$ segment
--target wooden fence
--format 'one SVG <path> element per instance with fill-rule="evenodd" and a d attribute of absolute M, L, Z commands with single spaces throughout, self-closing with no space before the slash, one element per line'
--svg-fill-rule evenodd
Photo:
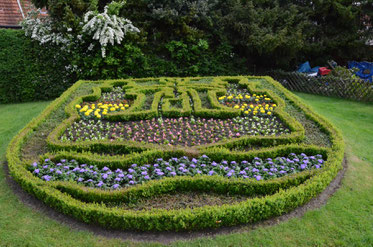
<path fill-rule="evenodd" d="M 303 74 L 294 72 L 274 71 L 270 71 L 265 74 L 270 76 L 281 83 L 285 87 L 290 90 L 293 91 L 308 93 L 326 96 L 348 99 L 365 102 L 373 102 L 373 83 L 363 81 L 349 80 L 343 79 L 336 77 L 309 77 Z"/>

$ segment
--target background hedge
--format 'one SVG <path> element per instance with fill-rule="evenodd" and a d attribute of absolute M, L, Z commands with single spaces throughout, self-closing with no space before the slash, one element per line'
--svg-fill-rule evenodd
<path fill-rule="evenodd" d="M 137 77 L 183 76 L 206 76 L 252 74 L 273 69 L 293 70 L 302 62 L 309 60 L 315 65 L 325 65 L 327 60 L 334 59 L 340 64 L 344 64 L 349 60 L 373 60 L 373 49 L 365 44 L 367 40 L 372 39 L 373 0 L 363 1 L 359 5 L 343 0 L 324 0 L 302 1 L 276 0 L 129 0 L 119 14 L 129 19 L 142 31 L 138 34 L 127 35 L 123 44 L 113 47 L 109 45 L 104 59 L 98 45 L 92 54 L 87 55 L 87 49 L 76 49 L 73 54 L 60 52 L 59 47 L 42 47 L 24 38 L 21 30 L 0 30 L 0 103 L 39 100 L 55 98 L 78 79 L 88 79 L 92 80 Z M 58 25 L 72 28 L 73 32 L 79 33 L 77 26 L 85 12 L 89 10 L 101 11 L 110 0 L 78 0 L 74 1 L 58 0 L 32 0 L 37 7 L 47 7 L 50 14 Z"/>
<path fill-rule="evenodd" d="M 65 69 L 67 62 L 62 59 L 55 56 L 53 50 L 44 49 L 25 36 L 23 30 L 0 29 L 0 103 L 38 101 L 52 99 L 57 97 L 70 86 L 75 79 L 73 75 L 67 75 Z"/>

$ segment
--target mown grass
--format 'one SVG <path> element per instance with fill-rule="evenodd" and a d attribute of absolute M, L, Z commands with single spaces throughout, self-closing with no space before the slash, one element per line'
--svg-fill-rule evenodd
<path fill-rule="evenodd" d="M 307 212 L 302 218 L 292 219 L 274 226 L 261 228 L 247 232 L 194 240 L 174 242 L 172 246 L 365 246 L 373 246 L 373 105 L 303 94 L 297 94 L 311 105 L 314 110 L 327 118 L 342 130 L 347 144 L 349 165 L 341 188 L 329 200 L 327 204 L 320 209 Z M 89 232 L 73 230 L 22 204 L 12 192 L 6 183 L 4 171 L 0 168 L 0 246 L 155 246 L 159 244 L 126 242 L 116 239 L 107 239 L 96 236 Z M 5 148 L 11 137 L 48 104 L 44 103 L 21 104 L 0 106 L 0 156 L 4 158 Z"/>

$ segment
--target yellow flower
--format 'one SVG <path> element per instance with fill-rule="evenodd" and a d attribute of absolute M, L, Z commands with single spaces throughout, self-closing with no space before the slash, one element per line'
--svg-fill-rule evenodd
<path fill-rule="evenodd" d="M 115 111 L 116 110 L 113 106 L 112 108 L 111 106 L 110 111 Z"/>
<path fill-rule="evenodd" d="M 101 115 L 99 114 L 96 115 L 97 118 L 101 118 Z"/>
<path fill-rule="evenodd" d="M 127 104 L 123 105 L 127 108 L 130 106 Z"/>
<path fill-rule="evenodd" d="M 103 111 L 102 114 L 105 115 L 107 114 L 107 111 Z"/>
<path fill-rule="evenodd" d="M 235 105 L 234 108 L 237 109 L 239 108 L 239 105 Z"/>
<path fill-rule="evenodd" d="M 249 95 L 245 95 L 246 100 L 247 99 L 250 99 L 250 96 Z"/>
<path fill-rule="evenodd" d="M 124 110 L 125 110 L 125 107 L 122 107 L 119 109 Z"/>
<path fill-rule="evenodd" d="M 244 111 L 245 114 L 249 114 L 249 111 Z"/>
<path fill-rule="evenodd" d="M 121 103 L 120 102 L 119 107 L 123 107 L 123 104 Z"/>
<path fill-rule="evenodd" d="M 254 106 L 252 105 L 250 105 L 250 108 L 254 108 Z"/>
<path fill-rule="evenodd" d="M 273 103 L 273 107 L 276 107 L 278 105 L 274 104 Z"/>
<path fill-rule="evenodd" d="M 85 114 L 85 116 L 89 116 L 90 114 L 90 112 L 88 110 Z"/>
<path fill-rule="evenodd" d="M 232 96 L 228 96 L 227 99 L 232 99 L 234 97 Z"/>
<path fill-rule="evenodd" d="M 271 112 L 267 112 L 268 115 L 272 115 L 272 113 Z"/>
<path fill-rule="evenodd" d="M 82 107 L 78 104 L 74 106 L 78 109 L 79 109 Z"/>
<path fill-rule="evenodd" d="M 254 100 L 258 102 L 260 100 L 257 98 Z"/>
<path fill-rule="evenodd" d="M 262 113 L 265 113 L 265 111 L 263 110 L 259 111 Z"/>

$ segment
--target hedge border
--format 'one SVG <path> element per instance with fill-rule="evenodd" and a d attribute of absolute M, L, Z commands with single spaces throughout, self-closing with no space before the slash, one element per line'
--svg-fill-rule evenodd
<path fill-rule="evenodd" d="M 46 116 L 52 113 L 54 109 L 62 104 L 67 98 L 80 84 L 75 84 L 58 99 L 53 102 L 41 115 L 29 123 L 11 142 L 7 150 L 7 157 L 10 173 L 19 184 L 27 191 L 57 210 L 88 223 L 98 224 L 105 227 L 118 229 L 153 230 L 163 231 L 172 230 L 193 230 L 234 225 L 258 221 L 283 214 L 305 203 L 325 189 L 327 185 L 331 182 L 341 168 L 344 154 L 344 145 L 342 137 L 339 131 L 323 118 L 314 113 L 295 96 L 291 94 L 279 84 L 268 77 L 247 77 L 257 79 L 265 79 L 280 90 L 312 119 L 317 120 L 321 129 L 327 133 L 331 140 L 332 147 L 324 149 L 327 155 L 327 160 L 324 168 L 300 185 L 286 189 L 281 189 L 272 195 L 259 198 L 255 198 L 235 204 L 219 206 L 206 206 L 192 210 L 188 209 L 167 211 L 159 209 L 146 212 L 140 212 L 109 208 L 104 205 L 82 202 L 63 192 L 50 186 L 27 171 L 20 158 L 21 148 L 30 133 L 37 128 Z M 233 153 L 226 148 L 219 148 L 219 153 L 216 152 L 217 147 L 203 150 L 212 152 L 218 156 L 225 152 L 232 157 L 240 152 Z M 321 150 L 314 147 L 308 147 L 312 150 Z M 258 184 L 264 183 L 259 180 Z"/>

